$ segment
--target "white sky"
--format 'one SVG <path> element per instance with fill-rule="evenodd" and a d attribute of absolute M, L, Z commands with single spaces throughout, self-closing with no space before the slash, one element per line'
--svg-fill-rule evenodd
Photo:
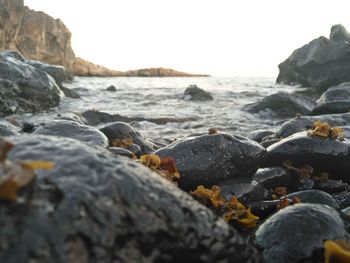
<path fill-rule="evenodd" d="M 278 73 L 277 65 L 289 56 L 293 50 L 307 43 L 320 35 L 329 36 L 330 26 L 340 23 L 350 30 L 350 0 L 344 0 L 209 0 L 25 0 L 25 4 L 35 10 L 40 10 L 63 21 L 73 34 L 72 45 L 76 55 L 95 63 L 119 70 L 123 70 L 152 67 L 167 67 L 194 73 L 205 73 L 217 76 L 267 76 L 276 77 Z"/>

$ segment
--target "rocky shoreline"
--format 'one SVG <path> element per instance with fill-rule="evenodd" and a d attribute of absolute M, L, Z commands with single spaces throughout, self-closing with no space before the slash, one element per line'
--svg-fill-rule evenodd
<path fill-rule="evenodd" d="M 312 86 L 310 94 L 276 93 L 244 108 L 249 113 L 259 115 L 282 116 L 290 119 L 283 123 L 278 130 L 256 130 L 244 136 L 222 133 L 213 127 L 208 127 L 208 133 L 194 135 L 173 141 L 151 141 L 127 123 L 135 119 L 91 110 L 32 123 L 15 119 L 15 114 L 42 112 L 58 105 L 62 96 L 69 96 L 78 100 L 80 95 L 64 87 L 64 82 L 72 80 L 73 76 L 66 68 L 30 59 L 15 51 L 0 51 L 0 205 L 0 262 L 239 262 L 348 262 L 350 258 L 350 186 L 350 130 L 348 62 L 345 58 L 350 44 L 347 31 L 340 25 L 332 26 L 330 41 L 323 38 L 296 51 L 280 67 L 281 71 L 277 81 Z M 187 101 L 192 100 L 202 103 L 215 99 L 209 93 L 192 84 L 179 99 Z M 305 62 L 305 57 L 310 58 L 324 52 L 317 41 L 326 42 L 332 56 L 342 50 L 334 61 Z M 147 120 L 165 124 L 170 120 L 155 118 Z M 329 74 L 317 75 L 329 66 Z M 116 87 L 107 87 L 112 93 Z M 336 65 L 337 71 L 331 70 Z"/>

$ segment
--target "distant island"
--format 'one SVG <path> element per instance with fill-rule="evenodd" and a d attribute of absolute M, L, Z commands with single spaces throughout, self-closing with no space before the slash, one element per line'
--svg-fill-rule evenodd
<path fill-rule="evenodd" d="M 113 70 L 87 61 L 76 56 L 71 46 L 71 33 L 60 19 L 55 19 L 43 12 L 37 12 L 24 5 L 24 0 L 0 0 L 0 50 L 16 50 L 22 53 L 26 57 L 52 64 L 61 65 L 65 67 L 75 75 L 79 76 L 128 77 L 186 77 L 209 76 L 209 75 L 187 73 L 165 68 L 152 68 L 123 71 Z"/>

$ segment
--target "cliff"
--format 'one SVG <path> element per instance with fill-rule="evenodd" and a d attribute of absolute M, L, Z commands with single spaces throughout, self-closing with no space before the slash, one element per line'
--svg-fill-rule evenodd
<path fill-rule="evenodd" d="M 71 45 L 71 33 L 60 19 L 54 19 L 45 13 L 32 10 L 25 6 L 23 0 L 0 0 L 0 50 L 16 50 L 22 53 L 26 57 L 32 59 L 39 60 L 50 64 L 61 65 L 65 67 L 76 75 L 83 76 L 199 76 L 168 69 L 158 68 L 135 70 L 124 72 L 109 69 L 105 67 L 88 62 L 81 58 L 76 57 Z"/>

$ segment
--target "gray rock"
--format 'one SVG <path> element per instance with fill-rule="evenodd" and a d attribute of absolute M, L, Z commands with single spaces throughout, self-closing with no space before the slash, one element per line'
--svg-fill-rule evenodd
<path fill-rule="evenodd" d="M 60 91 L 58 85 L 52 77 L 45 72 L 37 69 L 17 59 L 15 59 L 12 53 L 0 52 L 0 78 L 8 80 L 16 84 L 20 90 L 20 99 L 25 100 L 27 104 L 31 104 L 35 110 L 40 111 L 57 106 L 60 100 Z M 29 110 L 27 108 L 22 110 Z"/>
<path fill-rule="evenodd" d="M 15 145 L 8 157 L 13 160 L 47 160 L 55 163 L 55 168 L 50 171 L 37 171 L 37 178 L 33 183 L 21 192 L 20 196 L 24 201 L 11 204 L 0 203 L 0 224 L 7 226 L 0 228 L 0 262 L 53 262 L 57 263 L 70 262 L 189 262 L 195 260 L 199 262 L 261 262 L 260 257 L 256 250 L 240 237 L 238 233 L 221 219 L 217 218 L 213 213 L 176 187 L 148 169 L 124 157 L 114 157 L 105 150 L 92 148 L 72 139 L 40 135 L 11 137 Z"/>
<path fill-rule="evenodd" d="M 20 129 L 5 120 L 0 118 L 0 136 L 9 136 L 18 135 L 19 130 Z"/>
<path fill-rule="evenodd" d="M 105 90 L 112 92 L 116 92 L 117 90 L 115 86 L 113 85 L 110 86 L 106 88 L 108 89 Z"/>
<path fill-rule="evenodd" d="M 348 223 L 344 223 L 342 216 L 335 210 L 327 205 L 313 204 L 297 204 L 283 209 L 279 211 L 268 219 L 260 226 L 256 232 L 256 236 L 255 240 L 257 245 L 261 247 L 264 260 L 270 263 L 291 263 L 298 262 L 302 259 L 310 259 L 317 250 L 322 250 L 324 240 L 343 240 L 349 239 L 349 234 L 347 233 Z"/>
<path fill-rule="evenodd" d="M 285 138 L 295 133 L 308 130 L 312 128 L 314 123 L 315 122 L 319 120 L 323 122 L 327 122 L 328 123 L 332 126 L 345 126 L 350 125 L 350 113 L 345 113 L 341 114 L 331 114 L 327 115 L 309 116 L 305 116 L 297 117 L 286 122 L 282 124 L 281 128 L 276 132 L 276 137 L 280 137 Z"/>
<path fill-rule="evenodd" d="M 258 112 L 269 110 L 273 112 L 273 115 L 280 117 L 289 117 L 294 116 L 298 113 L 303 114 L 310 114 L 315 104 L 314 101 L 306 97 L 300 95 L 285 93 L 287 92 L 279 92 L 266 97 L 259 101 L 251 104 L 245 105 L 243 109 L 249 112 L 254 113 L 260 113 Z"/>
<path fill-rule="evenodd" d="M 195 85 L 191 85 L 185 89 L 183 96 L 182 94 L 179 98 L 180 99 L 188 101 L 202 101 L 213 100 L 213 98 L 211 94 L 200 88 Z"/>
<path fill-rule="evenodd" d="M 102 132 L 95 128 L 88 126 L 80 124 L 74 121 L 64 120 L 54 120 L 54 121 L 41 124 L 32 134 L 38 134 L 58 136 L 64 137 L 71 138 L 78 140 L 89 145 L 95 146 L 99 146 L 104 148 L 108 148 L 108 139 Z"/>
<path fill-rule="evenodd" d="M 174 158 L 178 169 L 181 175 L 179 182 L 179 187 L 186 190 L 193 190 L 199 185 L 211 186 L 228 179 L 244 179 L 249 183 L 252 176 L 264 161 L 266 156 L 266 150 L 256 142 L 240 136 L 233 136 L 226 134 L 215 134 L 213 135 L 206 135 L 195 137 L 191 137 L 177 141 L 154 152 L 161 157 L 170 157 Z"/>
<path fill-rule="evenodd" d="M 275 167 L 261 168 L 257 170 L 257 172 L 253 175 L 252 180 L 256 181 L 258 183 L 268 189 L 274 189 L 277 187 L 284 187 L 288 186 L 293 182 L 295 181 L 295 178 L 284 168 L 277 166 Z"/>
<path fill-rule="evenodd" d="M 313 115 L 328 114 L 345 113 L 350 111 L 350 82 L 346 82 L 336 86 L 331 87 L 325 91 L 317 101 L 316 105 L 312 112 Z"/>
<path fill-rule="evenodd" d="M 132 142 L 137 145 L 141 148 L 141 153 L 143 154 L 147 154 L 152 152 L 155 150 L 154 147 L 153 143 L 152 143 L 145 138 L 138 132 L 133 129 L 129 124 L 122 122 L 115 122 L 110 124 L 109 124 L 100 129 L 100 131 L 104 133 L 107 137 L 109 141 L 110 146 L 113 146 L 113 141 L 116 140 L 123 140 L 132 139 Z M 130 150 L 134 153 L 136 152 L 132 150 Z"/>
<path fill-rule="evenodd" d="M 335 209 L 340 209 L 340 207 L 338 203 L 330 194 L 323 191 L 317 190 L 306 190 L 304 191 L 300 191 L 288 194 L 286 197 L 292 200 L 295 196 L 296 197 L 303 203 L 320 204 L 327 205 Z"/>
<path fill-rule="evenodd" d="M 266 136 L 273 135 L 275 134 L 275 132 L 268 130 L 257 130 L 250 132 L 247 136 L 247 138 L 255 141 L 260 143 Z"/>
<path fill-rule="evenodd" d="M 297 83 L 306 86 L 311 86 L 323 90 L 331 86 L 339 84 L 343 82 L 350 81 L 350 76 L 348 73 L 350 70 L 350 49 L 349 34 L 343 26 L 339 25 L 334 25 L 331 30 L 330 40 L 324 37 L 320 37 L 314 40 L 293 52 L 292 55 L 279 65 L 279 69 L 280 71 L 277 80 L 278 83 L 293 84 Z"/>

